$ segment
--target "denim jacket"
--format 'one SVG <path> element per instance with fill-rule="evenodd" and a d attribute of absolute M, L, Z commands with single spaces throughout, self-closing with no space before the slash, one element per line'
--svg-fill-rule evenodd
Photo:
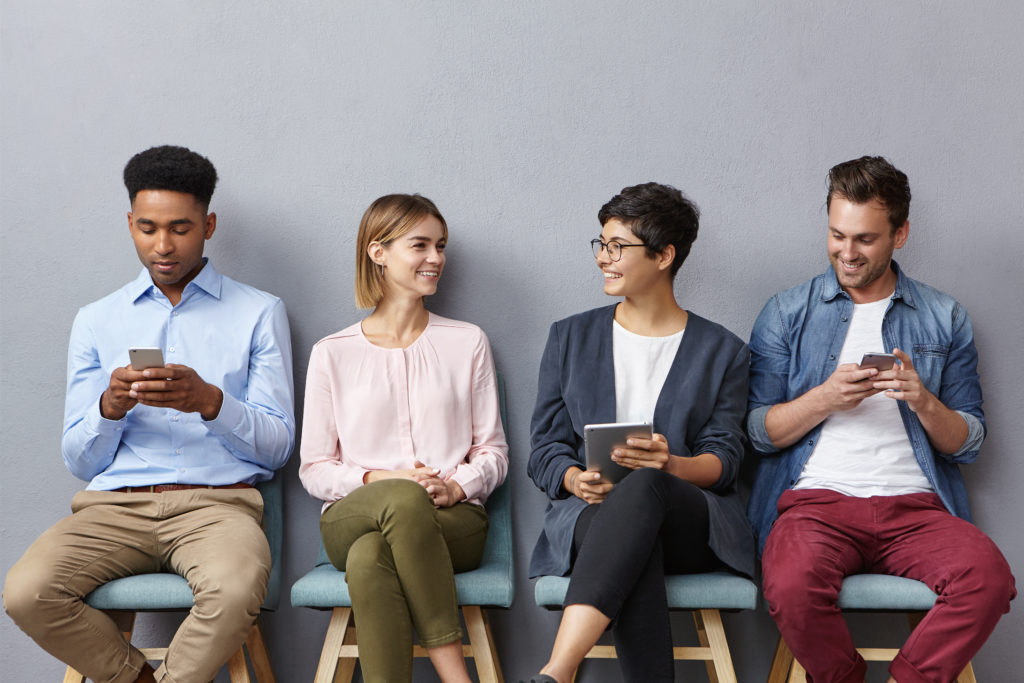
<path fill-rule="evenodd" d="M 747 423 L 747 432 L 760 461 L 748 511 L 761 550 L 777 514 L 776 503 L 781 494 L 796 483 L 820 435 L 821 423 L 789 447 L 780 450 L 772 444 L 765 427 L 765 417 L 772 405 L 790 401 L 825 381 L 836 368 L 853 310 L 853 301 L 840 286 L 831 267 L 820 276 L 773 296 L 761 311 L 750 336 L 751 366 Z M 902 401 L 896 402 L 918 463 L 949 512 L 971 522 L 965 486 L 958 465 L 975 461 L 986 432 L 972 327 L 966 310 L 950 296 L 904 275 L 895 262 L 891 263 L 898 279 L 881 328 L 886 353 L 897 347 L 909 353 L 924 386 L 946 406 L 961 415 L 968 425 L 968 437 L 957 452 L 949 454 L 936 452 L 916 414 Z"/>

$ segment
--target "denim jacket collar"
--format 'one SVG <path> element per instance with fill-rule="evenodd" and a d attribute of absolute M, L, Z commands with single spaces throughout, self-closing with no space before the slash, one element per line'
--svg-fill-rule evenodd
<path fill-rule="evenodd" d="M 902 301 L 912 308 L 917 308 L 913 292 L 912 281 L 906 277 L 896 261 L 892 259 L 890 266 L 897 276 L 897 280 L 892 298 L 895 301 Z M 829 302 L 840 296 L 850 298 L 840 285 L 834 270 L 831 266 L 823 273 L 824 283 L 820 294 L 822 302 Z"/>

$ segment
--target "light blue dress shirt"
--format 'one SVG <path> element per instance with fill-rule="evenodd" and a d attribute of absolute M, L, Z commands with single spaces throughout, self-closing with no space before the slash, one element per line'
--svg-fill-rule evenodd
<path fill-rule="evenodd" d="M 89 481 L 88 490 L 109 490 L 127 486 L 175 483 L 218 485 L 268 480 L 285 463 L 293 448 L 295 433 L 292 363 L 289 327 L 283 302 L 274 296 L 221 275 L 208 263 L 185 288 L 180 301 L 175 307 L 153 283 L 147 270 L 117 291 L 79 310 L 71 332 L 62 452 L 65 463 L 74 476 Z M 216 418 L 207 422 L 197 413 L 184 413 L 173 409 L 136 405 L 122 420 L 107 420 L 100 415 L 100 400 L 114 369 L 129 364 L 128 347 L 161 347 L 166 362 L 192 367 L 203 380 L 222 389 L 224 401 Z"/>

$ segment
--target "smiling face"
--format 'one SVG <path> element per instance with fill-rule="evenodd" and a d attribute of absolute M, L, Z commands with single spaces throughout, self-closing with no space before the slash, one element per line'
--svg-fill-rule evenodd
<path fill-rule="evenodd" d="M 373 241 L 367 250 L 374 263 L 384 268 L 384 297 L 405 296 L 420 298 L 434 294 L 445 263 L 444 251 L 446 244 L 442 223 L 435 216 L 429 215 L 418 222 L 407 232 L 385 245 Z"/>
<path fill-rule="evenodd" d="M 855 303 L 866 303 L 880 300 L 890 295 L 895 287 L 896 275 L 890 266 L 893 253 L 905 244 L 909 233 L 909 221 L 893 231 L 886 207 L 876 199 L 862 204 L 856 204 L 840 196 L 834 196 L 831 200 L 828 214 L 829 220 L 828 255 L 840 285 L 851 297 Z"/>
<path fill-rule="evenodd" d="M 155 285 L 166 295 L 174 306 L 179 302 L 184 287 L 199 273 L 203 266 L 202 256 L 205 241 L 211 237 L 216 227 L 216 214 L 206 214 L 205 207 L 191 194 L 166 190 L 142 190 L 137 193 L 128 216 L 129 229 L 140 260 L 149 273 Z"/>
<path fill-rule="evenodd" d="M 647 293 L 661 280 L 671 281 L 670 270 L 675 251 L 670 247 L 660 255 L 653 258 L 648 255 L 646 247 L 628 247 L 622 249 L 619 261 L 612 261 L 606 249 L 602 249 L 596 257 L 596 262 L 604 275 L 604 292 L 611 296 L 631 296 Z M 642 243 L 628 226 L 615 217 L 604 223 L 600 238 L 604 243 L 617 242 L 625 245 Z"/>

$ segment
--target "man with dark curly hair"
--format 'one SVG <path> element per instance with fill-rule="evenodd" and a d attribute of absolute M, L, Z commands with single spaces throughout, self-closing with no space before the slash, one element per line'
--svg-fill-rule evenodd
<path fill-rule="evenodd" d="M 208 211 L 218 174 L 207 159 L 183 147 L 161 146 L 136 154 L 125 167 L 124 180 L 130 198 L 129 230 L 144 269 L 136 279 L 110 295 L 79 310 L 72 329 L 62 450 L 65 463 L 72 473 L 90 484 L 72 499 L 72 513 L 42 534 L 9 572 L 3 594 L 5 608 L 18 625 L 47 651 L 94 681 L 121 683 L 135 681 L 208 682 L 245 640 L 263 602 L 272 558 L 261 526 L 263 501 L 254 484 L 269 479 L 286 462 L 294 443 L 293 387 L 289 328 L 283 304 L 278 298 L 220 275 L 203 255 L 204 243 L 214 235 L 217 215 Z M 156 672 L 105 613 L 87 606 L 83 598 L 99 585 L 130 574 L 171 571 L 187 578 L 196 603 L 178 630 Z M 129 347 L 156 347 L 165 360 L 140 369 L 129 363 Z"/>

